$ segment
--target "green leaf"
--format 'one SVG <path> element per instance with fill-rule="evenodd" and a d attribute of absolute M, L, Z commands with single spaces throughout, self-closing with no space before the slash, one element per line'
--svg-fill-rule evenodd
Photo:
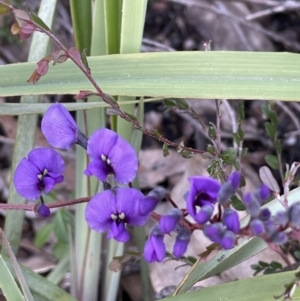
<path fill-rule="evenodd" d="M 300 55 L 290 53 L 278 53 L 214 51 L 206 52 L 188 52 L 181 52 L 128 54 L 92 57 L 88 59 L 89 64 L 96 82 L 101 83 L 101 88 L 107 93 L 112 95 L 165 97 L 192 98 L 242 99 L 299 100 L 299 85 Z M 48 73 L 35 85 L 29 84 L 25 81 L 36 67 L 36 63 L 20 63 L 0 66 L 0 96 L 58 94 L 77 94 L 79 90 L 91 90 L 92 86 L 72 62 L 68 61 L 61 65 L 50 67 Z M 233 66 L 230 73 L 228 73 L 228 66 Z"/>
<path fill-rule="evenodd" d="M 39 296 L 45 301 L 79 301 L 59 287 L 55 285 L 50 282 L 45 278 L 27 268 L 20 265 L 21 270 L 23 274 L 32 293 L 36 293 Z M 13 269 L 12 265 L 9 259 L 5 256 L 2 257 L 6 265 L 12 273 Z M 15 301 L 15 298 L 10 300 Z"/>
<path fill-rule="evenodd" d="M 186 110 L 190 107 L 189 106 L 185 99 L 181 99 L 177 98 L 175 100 L 174 98 L 177 107 L 182 110 Z"/>
<path fill-rule="evenodd" d="M 282 268 L 282 264 L 278 262 L 272 261 L 270 264 L 270 266 L 274 269 L 281 269 Z"/>
<path fill-rule="evenodd" d="M 56 236 L 61 242 L 68 243 L 69 241 L 68 227 L 69 225 L 72 229 L 74 226 L 74 218 L 72 214 L 68 211 L 65 209 L 61 209 L 57 211 L 53 221 L 53 229 Z"/>
<path fill-rule="evenodd" d="M 7 7 L 1 4 L 0 5 L 0 15 L 4 15 L 5 14 L 9 11 L 11 10 Z M 9 2 L 7 1 L 3 1 L 7 4 L 9 4 Z"/>
<path fill-rule="evenodd" d="M 234 195 L 231 199 L 233 208 L 239 211 L 243 211 L 247 209 L 246 208 L 243 202 L 235 196 Z"/>
<path fill-rule="evenodd" d="M 87 49 L 87 53 L 90 54 L 91 45 L 92 23 L 92 1 L 72 0 L 70 3 L 72 22 L 74 32 L 76 48 L 78 48 L 81 52 L 83 49 Z"/>
<path fill-rule="evenodd" d="M 265 156 L 265 160 L 268 165 L 275 170 L 278 170 L 279 168 L 279 163 L 278 158 L 274 155 L 269 154 Z"/>
<path fill-rule="evenodd" d="M 267 268 L 265 267 L 269 267 L 269 263 L 267 263 L 263 261 L 259 261 L 258 264 L 262 267 Z"/>
<path fill-rule="evenodd" d="M 236 161 L 237 157 L 237 153 L 236 149 L 235 149 L 231 147 L 223 151 L 221 155 L 220 156 L 221 158 L 226 164 L 231 165 Z"/>
<path fill-rule="evenodd" d="M 62 241 L 60 241 L 56 243 L 53 249 L 53 255 L 59 260 L 61 260 L 67 253 L 68 255 L 69 249 L 69 244 Z"/>
<path fill-rule="evenodd" d="M 238 133 L 240 140 L 244 140 L 244 133 L 242 129 L 240 124 L 239 124 L 237 133 Z"/>
<path fill-rule="evenodd" d="M 88 70 L 90 70 L 87 59 L 86 52 L 88 50 L 84 49 L 81 51 L 81 56 L 82 62 Z"/>
<path fill-rule="evenodd" d="M 256 264 L 252 264 L 251 266 L 250 264 L 251 269 L 256 270 L 260 270 L 261 269 L 260 265 Z"/>
<path fill-rule="evenodd" d="M 275 128 L 277 129 L 277 128 L 279 124 L 278 116 L 277 115 L 274 111 L 270 111 L 269 115 L 268 117 Z"/>
<path fill-rule="evenodd" d="M 186 159 L 192 158 L 194 156 L 194 152 L 192 152 L 188 150 L 182 150 L 184 151 L 180 152 L 181 156 Z"/>
<path fill-rule="evenodd" d="M 243 148 L 241 155 L 243 157 L 247 154 L 248 150 L 248 148 Z"/>
<path fill-rule="evenodd" d="M 1 255 L 0 256 L 0 289 L 1 289 L 6 300 L 10 301 L 24 301 L 24 298 L 20 290 L 11 273 L 7 267 Z"/>
<path fill-rule="evenodd" d="M 233 137 L 236 143 L 239 145 L 241 140 L 240 139 L 239 134 L 237 133 L 233 133 Z"/>
<path fill-rule="evenodd" d="M 168 148 L 168 146 L 165 142 L 163 145 L 163 156 L 166 157 L 170 155 Z"/>
<path fill-rule="evenodd" d="M 280 139 L 276 139 L 274 143 L 275 148 L 277 153 L 279 154 L 283 153 L 282 152 L 281 140 Z"/>
<path fill-rule="evenodd" d="M 164 99 L 164 105 L 167 107 L 175 107 L 176 105 L 175 101 L 173 100 L 175 99 Z"/>
<path fill-rule="evenodd" d="M 40 228 L 38 232 L 36 234 L 34 241 L 34 243 L 37 248 L 41 248 L 48 240 L 52 231 L 53 231 L 53 223 L 49 223 Z"/>
<path fill-rule="evenodd" d="M 272 275 L 250 278 L 223 284 L 202 288 L 200 290 L 191 292 L 177 296 L 170 297 L 163 299 L 166 301 L 193 301 L 197 300 L 218 301 L 223 301 L 227 300 L 234 301 L 274 301 L 273 295 L 279 295 L 285 291 L 284 285 L 295 278 L 295 271 L 289 271 L 289 272 L 272 274 Z M 298 300 L 300 297 L 300 290 L 296 290 L 293 296 L 293 299 Z"/>
<path fill-rule="evenodd" d="M 266 122 L 265 124 L 265 128 L 268 135 L 271 139 L 274 139 L 276 134 L 276 129 L 273 124 L 269 123 L 271 122 Z"/>
<path fill-rule="evenodd" d="M 30 16 L 31 18 L 34 23 L 35 23 L 47 31 L 51 32 L 49 31 L 52 31 L 50 29 L 44 22 L 41 18 L 32 12 L 31 11 Z"/>

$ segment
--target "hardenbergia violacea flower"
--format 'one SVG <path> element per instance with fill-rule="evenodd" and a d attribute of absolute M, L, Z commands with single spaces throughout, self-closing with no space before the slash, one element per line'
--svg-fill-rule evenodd
<path fill-rule="evenodd" d="M 14 181 L 15 187 L 18 193 L 23 197 L 28 200 L 35 200 L 41 196 L 42 192 L 49 193 L 53 189 L 55 185 L 62 182 L 64 178 L 63 173 L 65 169 L 65 164 L 63 160 L 59 154 L 55 151 L 49 148 L 38 148 L 33 150 L 28 154 L 28 158 L 23 158 L 17 167 L 14 176 Z"/>

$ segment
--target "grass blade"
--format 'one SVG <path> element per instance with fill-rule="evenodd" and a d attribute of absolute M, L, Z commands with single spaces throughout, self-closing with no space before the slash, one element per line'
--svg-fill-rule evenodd
<path fill-rule="evenodd" d="M 33 148 L 35 140 L 35 130 L 37 122 L 37 115 L 25 115 L 19 117 L 16 135 L 16 140 L 13 157 L 12 167 L 12 172 L 14 171 L 17 165 L 23 157 L 27 156 L 27 153 Z M 16 253 L 18 249 L 23 227 L 24 211 L 18 210 L 12 210 L 7 212 L 5 223 L 5 234 L 11 245 L 13 252 Z M 29 54 L 28 61 L 35 61 L 39 60 L 46 55 L 49 42 L 49 37 L 38 32 L 34 32 Z M 52 26 L 56 4 L 56 0 L 42 0 L 40 6 L 38 16 L 51 28 Z M 9 187 L 9 194 L 8 203 L 24 203 L 24 199 L 17 194 L 12 180 Z M 36 96 L 26 96 L 21 98 L 21 103 L 29 104 L 38 102 L 39 98 Z M 1 253 L 5 253 L 4 248 Z"/>
<path fill-rule="evenodd" d="M 89 58 L 89 62 L 94 78 L 105 92 L 112 95 L 131 96 L 173 97 L 186 98 L 250 99 L 299 101 L 300 65 L 300 55 L 291 53 L 235 52 L 210 51 L 212 52 L 178 52 L 158 53 L 124 54 L 94 57 Z M 93 89 L 86 79 L 72 63 L 67 61 L 63 64 L 50 67 L 49 73 L 35 85 L 28 84 L 25 80 L 32 72 L 37 65 L 30 63 L 23 63 L 0 66 L 0 96 L 5 96 L 39 94 L 77 94 L 79 90 L 88 90 Z"/>

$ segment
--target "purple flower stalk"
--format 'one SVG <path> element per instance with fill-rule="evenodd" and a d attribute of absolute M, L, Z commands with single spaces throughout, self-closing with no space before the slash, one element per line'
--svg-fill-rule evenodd
<path fill-rule="evenodd" d="M 164 243 L 163 241 L 164 237 L 159 228 L 159 225 L 155 225 L 151 232 L 147 241 L 145 244 L 144 249 L 144 257 L 146 261 L 150 263 L 155 261 L 162 262 L 165 257 L 166 252 L 166 248 Z"/>
<path fill-rule="evenodd" d="M 64 106 L 59 103 L 55 103 L 49 107 L 44 116 L 41 125 L 41 129 L 49 144 L 54 147 L 63 149 L 67 149 L 71 147 L 73 143 L 78 143 L 86 148 L 87 143 L 87 139 L 79 130 L 78 126 L 69 112 Z"/>
<path fill-rule="evenodd" d="M 94 175 L 101 181 L 106 181 L 108 174 L 114 174 L 116 182 L 122 184 L 126 184 L 132 181 L 136 175 L 138 167 L 138 159 L 135 151 L 132 146 L 115 132 L 105 128 L 98 130 L 88 139 L 87 152 L 92 159 L 84 173 L 85 175 L 89 176 Z"/>
<path fill-rule="evenodd" d="M 176 227 L 179 221 L 183 215 L 181 210 L 177 208 L 174 208 L 170 210 L 167 215 L 161 217 L 159 223 L 161 232 L 165 234 L 167 234 L 174 230 Z"/>
<path fill-rule="evenodd" d="M 17 167 L 15 171 L 14 178 L 14 184 L 17 191 L 21 196 L 28 200 L 35 200 L 41 196 L 43 191 L 47 194 L 53 189 L 55 185 L 62 182 L 64 178 L 62 174 L 63 174 L 65 167 L 64 161 L 58 153 L 53 150 L 49 148 L 38 148 L 33 150 L 28 154 L 28 158 L 23 158 Z"/>
<path fill-rule="evenodd" d="M 254 193 L 254 194 L 261 203 L 262 204 L 268 199 L 270 195 L 270 191 L 268 187 L 264 184 L 262 184 Z"/>
<path fill-rule="evenodd" d="M 189 178 L 190 184 L 190 189 L 186 198 L 187 206 L 187 210 L 189 214 L 193 217 L 195 221 L 199 223 L 203 223 L 207 222 L 210 218 L 213 212 L 213 206 L 217 200 L 218 193 L 222 185 L 216 180 L 212 178 L 199 176 L 194 176 Z M 200 209 L 206 205 L 204 212 Z"/>
<path fill-rule="evenodd" d="M 97 194 L 91 199 L 86 208 L 85 214 L 85 218 L 90 228 L 99 232 L 104 232 L 109 230 L 107 238 L 113 238 L 118 241 L 123 242 L 128 241 L 130 237 L 125 225 L 128 224 L 132 226 L 141 226 L 145 224 L 148 218 L 148 215 L 140 216 L 136 211 L 137 206 L 136 203 L 145 196 L 138 190 L 133 188 L 117 188 L 114 192 L 107 190 Z"/>

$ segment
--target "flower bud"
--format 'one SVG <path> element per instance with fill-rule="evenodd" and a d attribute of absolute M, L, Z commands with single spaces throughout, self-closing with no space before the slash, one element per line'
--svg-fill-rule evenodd
<path fill-rule="evenodd" d="M 165 258 L 166 248 L 164 243 L 163 240 L 164 237 L 159 228 L 159 225 L 155 225 L 152 230 L 146 243 L 145 242 L 144 251 L 144 256 L 146 261 L 150 263 L 156 261 L 161 262 Z"/>
<path fill-rule="evenodd" d="M 225 231 L 222 237 L 221 241 L 221 245 L 225 250 L 232 249 L 235 245 L 235 241 L 236 237 L 234 233 L 232 231 L 228 230 L 226 231 Z"/>
<path fill-rule="evenodd" d="M 271 215 L 271 213 L 269 209 L 267 208 L 263 208 L 265 209 L 261 209 L 259 216 L 259 220 L 260 219 L 263 221 L 268 221 L 266 220 L 270 219 Z"/>
<path fill-rule="evenodd" d="M 40 218 L 45 218 L 50 216 L 50 209 L 44 204 L 41 203 L 37 205 L 36 208 L 35 213 L 36 211 L 37 216 L 42 217 Z"/>
<path fill-rule="evenodd" d="M 225 227 L 220 223 L 215 223 L 213 224 L 205 225 L 203 231 L 205 235 L 206 236 L 212 241 L 216 243 L 220 244 L 221 242 L 222 237 L 225 230 Z"/>
<path fill-rule="evenodd" d="M 272 241 L 276 244 L 278 245 L 282 245 L 288 242 L 288 238 L 286 234 L 283 232 L 276 232 L 278 231 L 274 232 L 272 236 L 271 237 Z"/>
<path fill-rule="evenodd" d="M 260 212 L 260 209 L 261 205 L 257 199 L 253 194 L 247 193 L 244 197 L 244 203 L 246 207 L 247 212 L 254 218 L 259 216 Z"/>
<path fill-rule="evenodd" d="M 229 230 L 236 234 L 239 232 L 240 228 L 240 223 L 239 218 L 237 212 L 229 208 L 228 208 L 226 209 L 225 209 L 223 217 L 223 223 L 227 228 Z"/>
<path fill-rule="evenodd" d="M 254 193 L 255 197 L 262 203 L 260 204 L 263 204 L 265 200 L 269 198 L 270 194 L 270 190 L 269 189 L 265 184 L 262 184 L 259 189 L 257 189 Z"/>
<path fill-rule="evenodd" d="M 165 234 L 169 233 L 175 229 L 179 221 L 183 215 L 181 210 L 177 208 L 173 208 L 173 209 L 169 211 L 167 215 L 161 217 L 161 218 L 159 223 L 161 232 Z"/>
<path fill-rule="evenodd" d="M 274 219 L 275 219 L 275 223 L 279 225 L 284 226 L 288 224 L 289 222 L 289 216 L 287 211 L 280 211 L 282 212 L 277 212 Z"/>
<path fill-rule="evenodd" d="M 251 220 L 250 224 L 250 228 L 252 233 L 254 236 L 258 236 L 264 233 L 265 231 L 265 227 L 263 221 L 259 220 L 261 219 L 256 218 L 252 220 Z"/>
<path fill-rule="evenodd" d="M 180 229 L 178 231 L 173 250 L 173 255 L 177 258 L 181 258 L 179 257 L 183 256 L 187 249 L 191 234 L 189 230 L 183 227 L 180 227 Z"/>
<path fill-rule="evenodd" d="M 295 227 L 299 228 L 300 226 L 300 203 L 295 203 L 297 204 L 293 204 L 289 209 L 289 219 L 291 224 Z"/>
<path fill-rule="evenodd" d="M 210 204 L 209 204 L 202 206 L 200 210 L 194 217 L 195 221 L 200 224 L 205 224 L 210 219 L 212 215 L 214 210 L 214 206 Z"/>
<path fill-rule="evenodd" d="M 221 187 L 218 194 L 217 200 L 220 204 L 224 204 L 225 203 L 234 195 L 240 184 L 241 178 L 241 174 L 238 172 L 234 172 L 227 180 Z"/>

